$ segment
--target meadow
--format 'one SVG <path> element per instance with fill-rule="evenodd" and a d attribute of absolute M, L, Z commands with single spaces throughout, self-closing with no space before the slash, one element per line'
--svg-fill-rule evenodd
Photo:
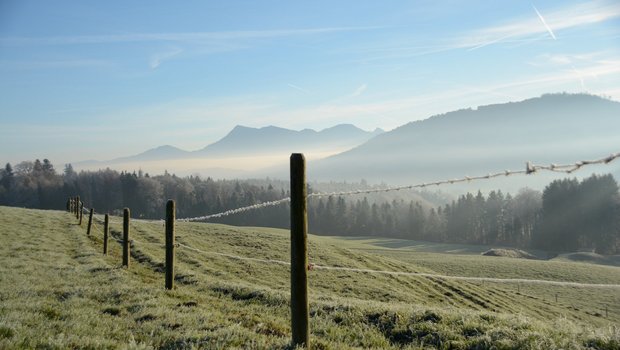
<path fill-rule="evenodd" d="M 96 215 L 91 235 L 86 235 L 86 220 L 79 226 L 74 216 L 66 212 L 0 207 L 0 348 L 14 349 L 153 349 L 290 348 L 289 266 L 278 261 L 289 262 L 289 232 L 285 230 L 200 223 L 177 223 L 176 280 L 175 290 L 164 290 L 164 229 L 162 221 L 131 221 L 132 259 L 129 269 L 121 267 L 121 217 L 112 217 L 109 255 L 102 255 L 102 215 Z M 311 347 L 317 349 L 353 349 L 357 348 L 412 349 L 430 348 L 451 349 L 620 349 L 620 288 L 483 280 L 454 280 L 442 275 L 509 279 L 513 278 L 591 284 L 620 284 L 620 268 L 561 259 L 531 260 L 481 256 L 482 247 L 440 245 L 409 241 L 362 238 L 309 236 L 309 261 L 318 266 L 384 271 L 418 272 L 425 275 L 396 275 L 387 273 L 314 268 L 309 273 Z"/>

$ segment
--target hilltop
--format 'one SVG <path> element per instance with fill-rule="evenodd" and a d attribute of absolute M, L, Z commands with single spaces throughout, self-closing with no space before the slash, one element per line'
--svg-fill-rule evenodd
<path fill-rule="evenodd" d="M 403 183 L 428 182 L 471 175 L 481 175 L 506 169 L 515 170 L 524 169 L 526 160 L 536 164 L 565 163 L 600 157 L 618 151 L 618 138 L 616 130 L 620 129 L 620 103 L 596 96 L 584 94 L 549 94 L 521 101 L 483 106 L 473 109 L 463 109 L 412 122 L 382 134 L 350 150 L 312 163 L 309 168 L 310 178 L 317 180 L 346 180 L 364 178 L 372 182 Z M 477 188 L 514 190 L 524 186 L 524 181 L 500 180 L 471 186 Z M 528 180 L 527 187 L 537 187 L 559 176 L 544 175 Z M 610 171 L 616 175 L 620 174 L 619 165 L 612 165 Z"/>

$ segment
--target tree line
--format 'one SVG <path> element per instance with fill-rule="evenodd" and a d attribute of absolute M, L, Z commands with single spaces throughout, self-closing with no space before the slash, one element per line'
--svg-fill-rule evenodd
<path fill-rule="evenodd" d="M 447 204 L 436 206 L 417 200 L 392 199 L 388 200 L 365 197 L 329 197 L 311 198 L 308 203 L 309 231 L 317 234 L 355 236 L 377 236 L 441 242 L 531 247 L 554 251 L 574 251 L 580 249 L 590 249 L 607 254 L 620 252 L 620 197 L 617 183 L 611 175 L 594 175 L 584 180 L 568 179 L 553 181 L 541 192 L 525 188 L 513 196 L 498 190 L 484 195 L 480 192 L 464 194 Z M 6 205 L 45 209 L 63 209 L 68 196 L 79 194 L 87 207 L 95 207 L 99 213 L 119 214 L 123 207 L 131 208 L 132 216 L 147 219 L 162 219 L 166 199 L 175 199 L 177 203 L 177 217 L 195 217 L 288 197 L 288 182 L 269 179 L 240 181 L 204 179 L 198 176 L 180 177 L 166 172 L 162 175 L 151 176 L 142 172 L 119 172 L 111 169 L 75 172 L 71 165 L 66 165 L 61 175 L 48 160 L 18 163 L 14 168 L 8 163 L 0 172 L 0 205 Z M 290 215 L 288 203 L 209 220 L 213 222 L 230 224 L 288 228 Z"/>

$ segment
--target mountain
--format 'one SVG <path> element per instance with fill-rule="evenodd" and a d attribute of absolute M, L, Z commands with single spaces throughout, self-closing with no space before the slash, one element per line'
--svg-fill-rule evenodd
<path fill-rule="evenodd" d="M 168 159 L 180 159 L 185 158 L 191 154 L 191 152 L 185 151 L 170 145 L 166 145 L 153 148 L 139 154 L 130 156 L 112 159 L 107 161 L 91 160 L 82 161 L 73 163 L 73 166 L 79 169 L 113 167 L 114 165 L 132 162 L 154 161 Z"/>
<path fill-rule="evenodd" d="M 536 164 L 562 163 L 601 157 L 620 150 L 620 103 L 599 97 L 585 94 L 551 94 L 518 102 L 483 106 L 476 109 L 465 109 L 434 116 L 425 120 L 412 122 L 380 135 L 361 145 L 337 155 L 313 162 L 308 166 L 309 178 L 316 180 L 358 180 L 362 178 L 375 182 L 383 181 L 404 184 L 433 181 L 473 175 L 481 175 L 506 169 L 517 170 L 525 169 L 525 161 L 531 161 Z M 601 171 L 619 173 L 617 161 Z"/>
<path fill-rule="evenodd" d="M 192 153 L 169 145 L 164 145 L 146 151 L 137 155 L 115 159 L 114 161 L 117 162 L 148 160 L 175 159 L 188 157 Z"/>
<path fill-rule="evenodd" d="M 153 148 L 139 154 L 105 161 L 88 161 L 72 163 L 77 170 L 96 169 L 107 167 L 123 170 L 141 169 L 148 172 L 159 173 L 167 170 L 180 174 L 203 174 L 211 176 L 234 177 L 242 176 L 247 171 L 287 162 L 291 152 L 301 152 L 313 154 L 317 157 L 335 154 L 359 145 L 382 133 L 381 128 L 369 133 L 350 124 L 342 124 L 319 131 L 308 129 L 298 131 L 272 126 L 257 128 L 237 126 L 220 140 L 197 151 L 187 151 L 168 145 Z"/>
<path fill-rule="evenodd" d="M 351 148 L 360 144 L 383 132 L 383 130 L 378 129 L 373 132 L 364 131 L 350 124 L 342 124 L 319 131 L 308 129 L 298 131 L 272 126 L 260 128 L 253 128 L 242 126 L 237 126 L 222 139 L 200 150 L 193 152 L 193 156 L 249 156 L 259 154 L 267 154 L 280 153 L 287 154 L 293 152 L 311 152 L 340 151 Z"/>

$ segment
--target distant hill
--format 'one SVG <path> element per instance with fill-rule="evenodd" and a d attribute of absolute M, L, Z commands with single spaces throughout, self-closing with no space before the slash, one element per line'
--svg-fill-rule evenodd
<path fill-rule="evenodd" d="M 184 158 L 190 155 L 192 153 L 169 145 L 164 145 L 146 151 L 137 155 L 115 159 L 114 161 L 119 162 L 123 161 L 148 160 L 175 159 L 180 158 Z"/>
<path fill-rule="evenodd" d="M 312 163 L 309 169 L 310 178 L 317 180 L 347 180 L 363 178 L 374 182 L 385 181 L 389 183 L 408 183 L 483 174 L 493 171 L 524 169 L 526 160 L 541 164 L 569 162 L 603 156 L 620 151 L 620 103 L 595 96 L 583 94 L 552 94 L 517 102 L 484 106 L 473 109 L 465 109 L 434 116 L 425 120 L 412 122 L 380 135 L 353 149 Z M 620 164 L 613 163 L 604 170 L 617 174 Z M 583 170 L 589 175 L 592 170 Z M 537 177 L 547 181 L 548 177 Z"/>
<path fill-rule="evenodd" d="M 226 169 L 218 164 L 208 165 L 208 159 L 232 157 L 251 157 L 263 155 L 285 155 L 281 158 L 285 161 L 291 152 L 320 153 L 334 154 L 361 144 L 382 133 L 381 128 L 371 132 L 362 130 L 351 124 L 342 124 L 319 131 L 308 129 L 298 131 L 272 126 L 260 128 L 254 128 L 238 125 L 220 140 L 199 150 L 193 151 L 187 151 L 168 145 L 160 146 L 135 155 L 104 161 L 91 160 L 72 164 L 78 169 L 108 167 L 134 169 L 134 168 L 151 169 L 156 172 L 160 170 L 155 164 L 159 161 L 178 161 L 167 165 L 173 167 L 177 164 L 184 166 L 180 161 L 192 159 L 201 159 L 207 163 L 206 168 L 198 168 L 184 171 L 180 169 L 169 169 L 183 174 L 187 172 L 198 173 L 205 172 L 213 176 L 213 169 L 218 169 L 217 173 L 227 177 L 228 175 L 239 176 L 242 169 Z"/>
<path fill-rule="evenodd" d="M 199 150 L 191 153 L 195 156 L 229 156 L 234 155 L 245 156 L 259 154 L 323 151 L 348 149 L 365 142 L 377 135 L 381 134 L 384 130 L 378 129 L 373 132 L 368 132 L 349 124 L 342 124 L 319 131 L 308 129 L 298 131 L 272 126 L 260 128 L 253 128 L 242 126 L 237 126 L 222 139 Z"/>

